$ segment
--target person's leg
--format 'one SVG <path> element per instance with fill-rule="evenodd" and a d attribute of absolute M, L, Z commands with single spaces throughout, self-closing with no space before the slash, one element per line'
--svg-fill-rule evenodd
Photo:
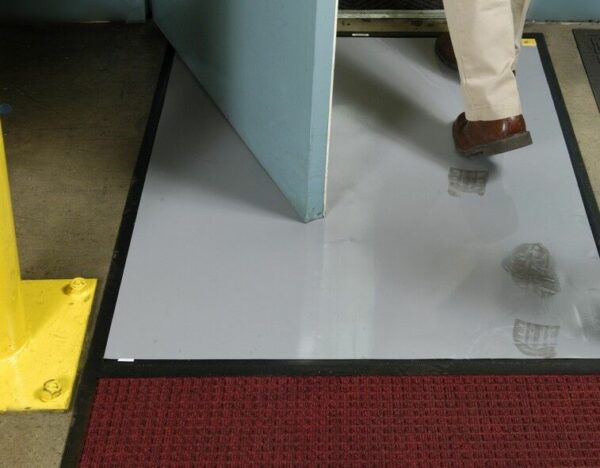
<path fill-rule="evenodd" d="M 516 37 L 521 35 L 521 27 L 516 27 L 517 21 L 524 22 L 525 2 L 519 5 L 524 8 L 519 10 L 515 7 L 517 15 L 513 14 L 513 0 L 444 0 L 448 25 L 454 46 L 464 97 L 466 111 L 458 117 L 453 126 L 453 134 L 457 150 L 467 156 L 483 155 L 488 156 L 517 149 L 532 144 L 531 136 L 527 130 L 525 121 L 522 115 L 521 103 L 513 67 L 517 61 Z"/>
<path fill-rule="evenodd" d="M 518 59 L 522 46 L 522 38 L 528 10 L 532 0 L 512 0 L 512 7 L 515 36 L 516 60 L 513 64 L 513 70 L 516 70 Z M 441 33 L 438 37 L 435 43 L 435 51 L 438 57 L 443 64 L 452 69 L 458 71 L 457 62 L 452 43 L 449 33 Z"/>
<path fill-rule="evenodd" d="M 512 7 L 515 36 L 515 44 L 516 54 L 515 61 L 512 68 L 516 70 L 522 46 L 522 38 L 528 11 L 532 0 L 512 0 Z"/>
<path fill-rule="evenodd" d="M 444 0 L 448 25 L 457 59 L 465 100 L 466 119 L 470 121 L 492 121 L 522 114 L 520 99 L 512 67 L 516 60 L 514 21 L 511 0 Z"/>

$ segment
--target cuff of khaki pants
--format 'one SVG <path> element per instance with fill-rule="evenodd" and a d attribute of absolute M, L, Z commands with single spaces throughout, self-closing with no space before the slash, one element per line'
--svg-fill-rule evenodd
<path fill-rule="evenodd" d="M 472 108 L 467 108 L 465 113 L 467 121 L 488 121 L 499 120 L 520 115 L 523 113 L 521 103 L 513 103 L 500 106 L 488 106 Z"/>

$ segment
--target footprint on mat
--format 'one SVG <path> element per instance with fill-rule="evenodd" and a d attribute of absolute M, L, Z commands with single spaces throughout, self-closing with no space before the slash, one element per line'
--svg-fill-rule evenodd
<path fill-rule="evenodd" d="M 552 258 L 548 249 L 543 245 L 539 243 L 533 243 L 531 244 L 523 244 L 519 246 L 512 252 L 510 256 L 503 261 L 503 266 L 506 271 L 510 273 L 515 283 L 522 288 L 535 293 L 543 297 L 557 294 L 560 290 L 560 283 L 555 271 Z"/>
<path fill-rule="evenodd" d="M 458 197 L 464 193 L 473 193 L 481 196 L 485 195 L 486 186 L 489 178 L 489 171 L 466 170 L 464 169 L 450 168 L 449 175 L 448 174 L 449 182 L 448 192 L 451 196 Z"/>
<path fill-rule="evenodd" d="M 513 338 L 515 346 L 524 354 L 528 356 L 543 358 L 553 358 L 556 354 L 556 348 L 558 340 L 558 336 L 560 331 L 560 326 L 551 326 L 538 324 L 527 322 L 517 319 L 514 324 L 513 331 Z"/>

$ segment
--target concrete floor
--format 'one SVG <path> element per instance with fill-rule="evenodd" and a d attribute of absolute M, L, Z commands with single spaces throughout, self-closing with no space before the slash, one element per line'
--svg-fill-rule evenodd
<path fill-rule="evenodd" d="M 0 103 L 8 103 L 15 109 L 2 119 L 11 183 L 22 274 L 26 278 L 34 279 L 82 276 L 100 278 L 99 299 L 107 275 L 134 165 L 137 157 L 166 44 L 160 33 L 153 26 L 75 25 L 56 27 L 5 27 L 1 29 Z M 0 414 L 0 467 L 53 467 L 59 465 L 70 421 L 70 413 Z"/>
<path fill-rule="evenodd" d="M 55 27 L 5 27 L 1 29 L 0 103 L 9 103 L 15 110 L 2 118 L 12 189 L 23 276 L 27 278 L 70 277 L 80 275 L 99 278 L 102 286 L 107 274 L 134 164 L 136 159 L 162 58 L 165 41 L 153 26 L 78 25 Z M 575 27 L 596 28 L 600 26 L 587 24 L 553 25 L 536 24 L 528 27 L 528 31 L 545 32 L 582 152 L 597 196 L 600 192 L 600 118 L 571 31 Z M 0 467 L 58 467 L 70 421 L 70 413 L 0 414 Z M 345 21 L 340 21 L 340 28 L 348 30 L 399 30 L 438 31 L 445 27 L 441 23 L 394 21 Z"/>

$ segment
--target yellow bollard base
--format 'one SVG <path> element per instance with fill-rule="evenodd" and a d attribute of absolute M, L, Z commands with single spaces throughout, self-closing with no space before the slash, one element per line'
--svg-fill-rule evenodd
<path fill-rule="evenodd" d="M 96 279 L 84 279 L 78 278 L 73 280 L 44 280 L 22 281 L 21 290 L 30 336 L 29 340 L 15 355 L 0 361 L 0 411 L 57 410 L 69 409 L 74 383 L 77 375 L 80 357 L 97 283 Z"/>

